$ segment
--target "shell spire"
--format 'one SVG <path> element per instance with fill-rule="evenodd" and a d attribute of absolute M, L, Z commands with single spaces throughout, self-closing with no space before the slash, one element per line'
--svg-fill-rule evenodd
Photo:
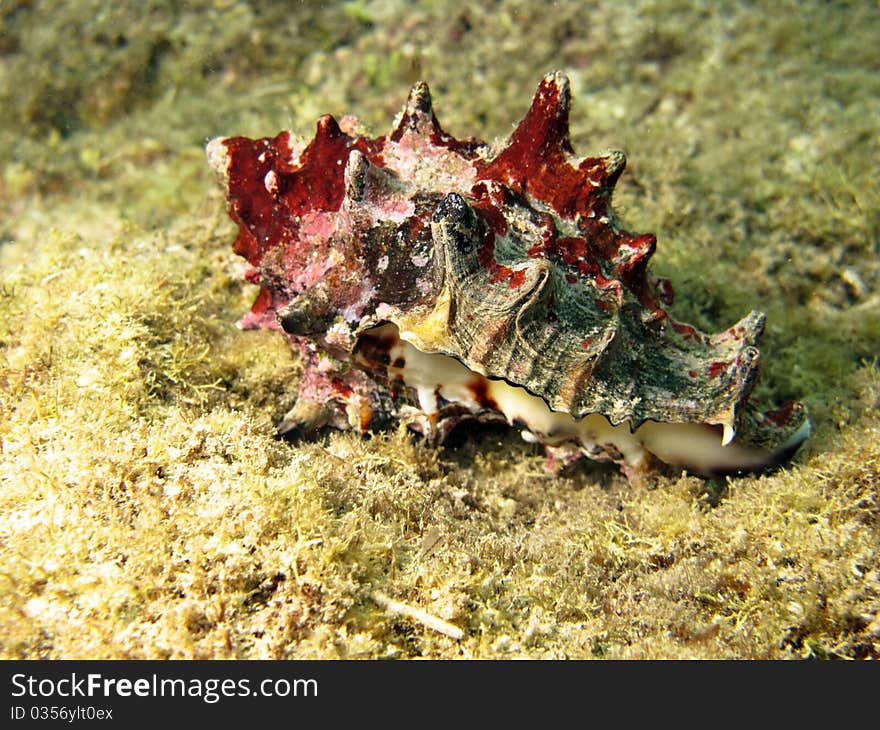
<path fill-rule="evenodd" d="M 527 159 L 537 162 L 543 157 L 549 157 L 551 163 L 556 163 L 567 154 L 573 154 L 569 138 L 570 84 L 568 78 L 558 70 L 545 76 L 537 89 L 528 112 L 516 128 L 502 153 L 496 157 L 495 163 L 504 154 Z"/>
<path fill-rule="evenodd" d="M 482 177 L 495 180 L 545 203 L 561 215 L 569 218 L 602 216 L 606 214 L 607 200 L 615 183 L 625 166 L 625 156 L 620 152 L 612 152 L 602 157 L 585 158 L 575 168 L 572 164 L 573 152 L 569 137 L 570 87 L 566 75 L 557 71 L 545 76 L 534 95 L 531 106 L 502 149 L 480 172 Z"/>
<path fill-rule="evenodd" d="M 414 132 L 430 140 L 436 144 L 448 140 L 449 136 L 445 134 L 440 126 L 433 109 L 432 100 L 428 84 L 423 81 L 418 81 L 411 89 L 406 103 L 389 137 L 393 142 L 400 142 L 406 132 Z"/>
<path fill-rule="evenodd" d="M 509 186 L 518 192 L 525 193 L 551 204 L 555 194 L 553 190 L 560 168 L 570 168 L 566 157 L 573 152 L 569 140 L 569 114 L 570 102 L 569 83 L 567 77 L 558 71 L 544 77 L 533 98 L 530 108 L 503 147 L 481 172 L 481 178 L 495 180 Z"/>
<path fill-rule="evenodd" d="M 289 177 L 286 185 L 282 188 L 285 206 L 293 216 L 300 216 L 312 210 L 338 210 L 344 196 L 344 185 L 340 176 L 328 175 L 325 171 L 341 167 L 347 161 L 350 149 L 357 140 L 344 133 L 332 115 L 324 115 L 317 120 L 315 138 L 301 154 L 298 167 Z"/>
<path fill-rule="evenodd" d="M 365 156 L 358 149 L 353 149 L 349 155 L 344 174 L 345 197 L 349 204 L 360 202 L 365 198 L 367 179 L 368 174 L 372 166 Z"/>

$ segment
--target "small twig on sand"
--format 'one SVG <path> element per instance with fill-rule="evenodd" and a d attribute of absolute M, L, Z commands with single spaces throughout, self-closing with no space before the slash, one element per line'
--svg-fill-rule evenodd
<path fill-rule="evenodd" d="M 370 596 L 373 601 L 382 608 L 391 613 L 409 618 L 421 624 L 426 627 L 457 641 L 463 638 L 464 632 L 459 628 L 423 610 L 400 602 L 391 598 L 382 591 L 373 591 Z"/>

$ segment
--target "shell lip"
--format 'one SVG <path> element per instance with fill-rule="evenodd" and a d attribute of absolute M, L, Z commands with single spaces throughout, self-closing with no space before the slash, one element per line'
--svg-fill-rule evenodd
<path fill-rule="evenodd" d="M 490 381 L 500 382 L 512 387 L 521 389 L 530 395 L 539 398 L 551 412 L 568 415 L 578 420 L 594 415 L 602 416 L 613 428 L 628 422 L 630 433 L 634 433 L 644 424 L 649 422 L 660 423 L 694 423 L 686 419 L 671 421 L 651 417 L 635 418 L 626 415 L 616 418 L 600 411 L 588 411 L 576 416 L 566 409 L 555 407 L 549 402 L 543 394 L 528 386 L 505 377 L 490 373 L 467 362 L 457 353 L 444 348 L 439 348 L 432 350 L 424 348 L 423 343 L 416 338 L 408 337 L 406 331 L 400 328 L 399 324 L 393 319 L 378 319 L 372 318 L 366 321 L 369 326 L 359 328 L 358 334 L 366 330 L 384 325 L 391 324 L 398 328 L 398 336 L 404 341 L 426 354 L 437 354 L 452 358 L 460 363 L 470 371 L 485 378 Z M 705 424 L 724 426 L 724 423 L 712 424 Z"/>
<path fill-rule="evenodd" d="M 771 451 L 767 460 L 764 464 L 758 467 L 723 469 L 714 470 L 705 476 L 721 477 L 726 476 L 769 475 L 776 472 L 788 463 L 812 433 L 812 424 L 807 417 L 799 428 L 782 444 Z"/>

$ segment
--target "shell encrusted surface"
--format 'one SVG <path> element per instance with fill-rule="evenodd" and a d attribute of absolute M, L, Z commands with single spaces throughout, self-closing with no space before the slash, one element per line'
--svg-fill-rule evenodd
<path fill-rule="evenodd" d="M 208 144 L 208 158 L 227 190 L 231 216 L 240 228 L 234 249 L 252 265 L 246 278 L 262 288 L 241 326 L 281 328 L 302 357 L 304 369 L 297 403 L 281 430 L 334 426 L 367 430 L 401 418 L 425 434 L 442 439 L 461 418 L 508 420 L 567 460 L 573 455 L 618 461 L 627 473 L 647 471 L 659 460 L 703 472 L 761 469 L 785 461 L 807 435 L 808 421 L 800 403 L 764 414 L 745 407 L 757 373 L 764 314 L 755 310 L 721 333 L 707 334 L 672 319 L 663 307 L 672 304 L 672 286 L 647 270 L 657 242 L 653 235 L 626 232 L 611 210 L 611 193 L 626 164 L 621 151 L 576 160 L 569 141 L 569 84 L 558 71 L 544 77 L 525 116 L 508 140 L 494 147 L 474 139 L 458 140 L 443 131 L 434 113 L 427 84 L 416 83 L 390 134 L 374 138 L 360 134 L 355 118 L 321 117 L 310 143 L 283 132 L 272 138 L 219 137 Z M 688 443 L 697 432 L 711 435 L 720 457 L 691 458 Z M 672 426 L 658 440 L 656 423 Z M 651 444 L 678 440 L 675 448 Z"/>

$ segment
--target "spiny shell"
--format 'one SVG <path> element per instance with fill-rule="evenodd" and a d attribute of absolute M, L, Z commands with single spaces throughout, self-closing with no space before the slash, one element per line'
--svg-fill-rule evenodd
<path fill-rule="evenodd" d="M 282 327 L 303 357 L 304 371 L 299 400 L 283 428 L 332 426 L 368 429 L 400 417 L 441 438 L 462 416 L 520 421 L 528 436 L 555 447 L 569 445 L 579 454 L 618 461 L 628 471 L 643 471 L 652 465 L 648 422 L 694 426 L 716 434 L 720 450 L 742 426 L 763 456 L 735 457 L 731 446 L 725 457 L 698 472 L 761 468 L 787 458 L 808 434 L 803 407 L 796 403 L 766 415 L 742 414 L 757 373 L 764 315 L 755 310 L 726 330 L 710 336 L 671 319 L 661 305 L 672 303 L 672 287 L 646 270 L 657 243 L 654 235 L 629 233 L 618 224 L 610 205 L 612 190 L 626 163 L 621 151 L 575 160 L 568 137 L 569 85 L 559 71 L 543 78 L 528 112 L 509 139 L 497 149 L 475 140 L 458 141 L 442 130 L 434 114 L 427 84 L 417 83 L 389 135 L 372 138 L 357 134 L 355 121 L 344 117 L 345 132 L 330 115 L 319 118 L 315 138 L 308 145 L 283 132 L 271 139 L 219 138 L 208 144 L 208 157 L 228 191 L 231 217 L 240 225 L 235 250 L 252 264 L 248 279 L 262 288 L 242 327 Z M 486 394 L 494 382 L 523 390 L 522 398 L 539 398 L 550 412 L 534 416 L 534 403 L 503 406 Z M 653 454 L 673 463 L 692 465 L 683 446 Z M 640 452 L 629 444 L 620 423 L 636 434 Z M 608 427 L 585 426 L 599 415 Z"/>

